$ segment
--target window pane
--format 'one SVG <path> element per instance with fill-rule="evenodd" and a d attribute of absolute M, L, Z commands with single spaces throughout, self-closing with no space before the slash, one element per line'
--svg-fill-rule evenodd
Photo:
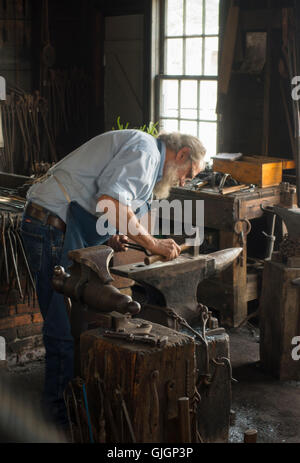
<path fill-rule="evenodd" d="M 161 129 L 166 131 L 169 132 L 177 132 L 178 130 L 178 120 L 169 120 L 163 119 L 159 122 L 161 122 Z"/>
<path fill-rule="evenodd" d="M 181 109 L 181 117 L 189 119 L 197 119 L 197 81 L 182 81 L 181 86 L 181 101 L 180 105 Z"/>
<path fill-rule="evenodd" d="M 218 74 L 218 39 L 217 37 L 215 38 L 206 38 L 205 41 L 205 69 L 204 74 L 213 76 Z"/>
<path fill-rule="evenodd" d="M 170 80 L 166 80 L 162 82 L 162 115 L 165 117 L 178 117 L 178 81 L 176 80 L 174 81 Z"/>
<path fill-rule="evenodd" d="M 183 36 L 183 0 L 167 0 L 166 5 L 167 5 L 166 20 L 166 36 Z"/>
<path fill-rule="evenodd" d="M 195 38 L 186 39 L 186 75 L 202 75 L 202 39 Z"/>
<path fill-rule="evenodd" d="M 180 120 L 180 132 L 184 134 L 188 134 L 190 135 L 197 136 L 197 122 Z"/>
<path fill-rule="evenodd" d="M 202 11 L 203 13 L 202 6 L 202 0 L 186 0 L 186 35 L 200 35 L 203 33 L 202 28 Z"/>
<path fill-rule="evenodd" d="M 216 151 L 217 129 L 217 124 L 215 123 L 204 122 L 200 122 L 200 126 L 199 137 L 207 151 L 206 158 L 207 162 L 210 158 L 210 157 L 216 155 Z"/>
<path fill-rule="evenodd" d="M 182 43 L 183 43 L 181 39 L 167 39 L 166 42 L 167 64 L 167 66 L 166 73 L 172 75 L 178 75 L 183 73 L 182 52 Z"/>
<path fill-rule="evenodd" d="M 218 35 L 219 31 L 219 0 L 206 0 L 206 5 L 205 26 L 205 34 L 214 34 Z"/>
<path fill-rule="evenodd" d="M 217 81 L 202 81 L 200 84 L 200 100 L 199 104 L 200 110 L 200 119 L 209 120 L 216 120 L 217 116 L 216 115 L 217 93 Z"/>

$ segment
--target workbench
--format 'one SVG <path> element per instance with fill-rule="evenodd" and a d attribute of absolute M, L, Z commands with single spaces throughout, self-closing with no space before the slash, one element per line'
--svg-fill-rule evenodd
<path fill-rule="evenodd" d="M 176 187 L 171 190 L 170 201 L 177 200 L 183 201 L 188 200 L 193 200 L 193 224 L 195 227 L 196 210 L 195 205 L 197 200 L 204 200 L 204 227 L 219 231 L 219 250 L 234 247 L 243 247 L 243 254 L 232 266 L 218 277 L 207 280 L 198 286 L 198 300 L 207 305 L 216 309 L 220 314 L 222 324 L 232 327 L 237 327 L 247 316 L 248 301 L 253 299 L 250 288 L 251 282 L 247 274 L 247 237 L 240 234 L 246 227 L 245 219 L 251 221 L 260 217 L 264 214 L 260 206 L 271 206 L 281 204 L 285 201 L 283 187 L 279 185 L 274 187 L 261 188 L 224 195 L 211 188 L 203 188 L 197 191 L 184 187 Z"/>

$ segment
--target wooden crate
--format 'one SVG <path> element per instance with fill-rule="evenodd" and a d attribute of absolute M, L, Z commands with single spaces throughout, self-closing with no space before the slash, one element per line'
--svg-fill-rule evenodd
<path fill-rule="evenodd" d="M 213 170 L 216 172 L 229 173 L 233 178 L 242 183 L 253 184 L 263 188 L 280 184 L 282 180 L 283 169 L 290 169 L 294 168 L 294 161 L 283 159 L 270 158 L 259 156 L 243 156 L 242 159 L 235 161 L 226 160 L 215 157 L 213 161 Z"/>

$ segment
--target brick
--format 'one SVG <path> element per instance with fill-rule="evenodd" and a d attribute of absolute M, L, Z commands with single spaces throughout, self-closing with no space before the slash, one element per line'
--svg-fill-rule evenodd
<path fill-rule="evenodd" d="M 35 323 L 37 323 L 41 322 L 40 317 L 39 319 L 40 314 L 32 314 L 34 315 L 28 314 L 24 314 L 26 315 L 20 315 L 12 316 L 0 319 L 0 331 L 3 330 L 15 327 L 26 325 L 30 325 L 32 322 L 32 316 L 35 317 Z"/>
<path fill-rule="evenodd" d="M 5 317 L 7 318 L 0 319 L 0 331 L 7 329 L 12 328 L 15 326 L 15 317 Z"/>
<path fill-rule="evenodd" d="M 40 309 L 38 305 L 35 307 L 31 307 L 31 313 L 40 313 Z"/>
<path fill-rule="evenodd" d="M 10 314 L 10 310 L 9 306 L 5 305 L 0 305 L 0 319 L 8 317 Z"/>
<path fill-rule="evenodd" d="M 40 310 L 38 304 L 33 306 L 26 304 L 17 304 L 17 305 L 16 309 L 18 314 L 29 313 L 35 313 L 40 312 Z"/>
<path fill-rule="evenodd" d="M 40 335 L 42 332 L 42 323 L 35 323 L 37 324 L 33 324 L 20 327 L 17 329 L 17 333 L 19 338 L 24 338 L 32 336 Z"/>
<path fill-rule="evenodd" d="M 43 318 L 41 314 L 42 313 L 34 313 L 32 316 L 32 322 L 35 323 L 43 323 Z"/>
<path fill-rule="evenodd" d="M 19 326 L 31 324 L 32 320 L 31 319 L 31 315 L 29 314 L 27 315 L 18 315 L 14 317 L 13 318 L 15 322 L 15 326 L 17 327 Z"/>
<path fill-rule="evenodd" d="M 17 312 L 18 314 L 31 313 L 32 311 L 32 309 L 27 305 L 29 304 L 17 304 Z"/>
<path fill-rule="evenodd" d="M 0 298 L 0 304 L 6 304 L 10 305 L 14 304 L 14 305 L 20 302 L 20 296 L 18 290 L 11 290 L 10 292 L 8 286 L 6 289 L 2 288 L 1 287 Z"/>
<path fill-rule="evenodd" d="M 10 305 L 6 304 L 4 305 L 0 305 L 0 319 L 3 318 L 5 318 L 9 316 L 17 314 L 16 313 L 16 309 L 15 305 Z"/>
<path fill-rule="evenodd" d="M 10 316 L 14 316 L 16 313 L 16 306 L 12 305 L 14 306 L 9 306 L 9 314 Z"/>
<path fill-rule="evenodd" d="M 18 337 L 16 328 L 11 328 L 4 330 L 0 330 L 0 336 L 4 337 L 6 343 L 10 342 L 14 340 Z"/>

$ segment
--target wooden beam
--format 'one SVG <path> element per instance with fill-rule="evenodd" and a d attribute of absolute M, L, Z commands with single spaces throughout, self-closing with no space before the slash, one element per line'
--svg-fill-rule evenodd
<path fill-rule="evenodd" d="M 236 41 L 239 19 L 240 7 L 234 5 L 234 0 L 231 0 L 231 2 L 228 14 L 225 30 L 223 42 L 223 48 L 221 57 L 221 61 L 219 73 L 219 93 L 226 95 L 228 91 L 230 81 L 235 49 Z"/>

